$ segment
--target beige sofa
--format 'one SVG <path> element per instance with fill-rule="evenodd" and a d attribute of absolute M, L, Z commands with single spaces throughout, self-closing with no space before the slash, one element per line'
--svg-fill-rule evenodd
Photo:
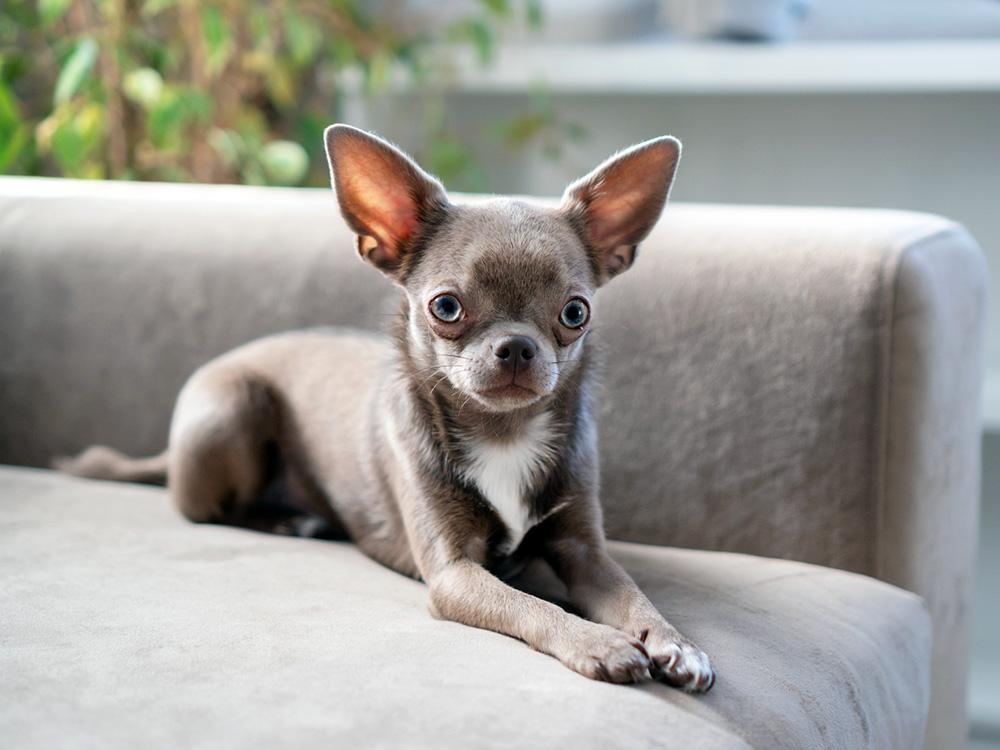
<path fill-rule="evenodd" d="M 273 537 L 180 521 L 159 488 L 80 481 L 39 469 L 53 455 L 100 441 L 139 454 L 163 448 L 172 400 L 189 371 L 215 354 L 265 333 L 326 323 L 381 328 L 394 306 L 395 290 L 358 261 L 329 191 L 90 183 L 9 178 L 0 180 L 0 463 L 0 539 L 0 736 L 8 747 L 455 747 L 916 748 L 943 749 L 959 748 L 964 740 L 965 633 L 978 497 L 978 407 L 985 298 L 985 261 L 964 229 L 938 217 L 903 212 L 687 205 L 670 206 L 633 269 L 600 293 L 598 330 L 607 365 L 600 413 L 604 504 L 614 552 L 661 609 L 712 654 L 720 679 L 709 696 L 689 696 L 657 684 L 625 688 L 590 682 L 512 639 L 430 618 L 424 588 L 367 560 L 349 545 Z"/>

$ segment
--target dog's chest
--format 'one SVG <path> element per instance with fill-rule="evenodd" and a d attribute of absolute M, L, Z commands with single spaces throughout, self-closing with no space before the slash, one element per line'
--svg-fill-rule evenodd
<path fill-rule="evenodd" d="M 509 538 L 506 551 L 511 552 L 518 546 L 529 529 L 540 520 L 534 517 L 528 493 L 537 487 L 539 479 L 551 464 L 554 454 L 554 434 L 549 413 L 543 413 L 531 419 L 515 437 L 501 441 L 477 438 L 469 440 L 466 452 L 466 478 L 475 484 L 481 495 L 494 509 L 507 529 Z"/>

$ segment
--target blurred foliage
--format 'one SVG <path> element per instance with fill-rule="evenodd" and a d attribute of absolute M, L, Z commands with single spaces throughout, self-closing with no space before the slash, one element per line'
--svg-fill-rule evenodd
<path fill-rule="evenodd" d="M 369 95 L 384 93 L 395 85 L 418 89 L 432 72 L 427 63 L 430 48 L 458 53 L 470 47 L 481 65 L 491 60 L 499 27 L 519 13 L 533 25 L 541 24 L 538 0 L 480 0 L 469 3 L 469 13 L 431 30 L 407 33 L 390 17 L 400 4 L 359 0 L 1 0 L 0 5 L 0 173 L 58 175 L 70 177 L 295 185 L 326 181 L 321 139 L 322 128 L 339 115 L 346 79 Z M 483 172 L 439 116 L 430 131 L 424 162 L 452 187 L 482 189 Z M 534 97 L 532 107 L 497 126 L 494 136 L 514 149 L 549 140 L 542 150 L 553 153 L 562 135 L 574 135 L 557 118 L 545 95 Z M 397 82 L 396 70 L 404 71 L 404 84 Z"/>

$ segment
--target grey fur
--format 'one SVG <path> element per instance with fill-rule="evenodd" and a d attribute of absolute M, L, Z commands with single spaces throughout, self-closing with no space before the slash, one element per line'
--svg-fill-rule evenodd
<path fill-rule="evenodd" d="M 57 464 L 71 474 L 150 481 L 166 470 L 170 494 L 180 511 L 193 521 L 228 523 L 288 533 L 314 532 L 319 517 L 326 535 L 347 535 L 375 560 L 429 585 L 431 611 L 438 616 L 514 636 L 590 678 L 630 683 L 654 677 L 691 691 L 707 691 L 716 679 L 706 656 L 669 624 L 606 552 L 598 492 L 597 437 L 592 413 L 593 371 L 586 333 L 598 315 L 596 288 L 633 264 L 638 244 L 656 222 L 668 195 L 680 152 L 678 142 L 666 136 L 626 150 L 569 188 L 557 209 L 503 198 L 474 205 L 452 205 L 438 182 L 390 144 L 356 129 L 337 124 L 325 132 L 332 179 L 345 219 L 358 235 L 358 253 L 402 287 L 403 295 L 393 341 L 342 329 L 281 334 L 242 346 L 195 371 L 177 400 L 167 453 L 152 459 L 130 459 L 100 447 Z M 522 439 L 541 417 L 547 434 L 519 501 L 531 527 L 519 541 L 471 476 L 477 445 L 498 449 Z M 567 609 L 528 593 L 530 570 L 541 560 L 564 584 Z M 591 319 L 578 330 L 561 323 L 560 310 L 573 298 L 589 307 Z M 431 303 L 444 292 L 458 299 L 463 315 L 451 324 L 435 317 Z"/>

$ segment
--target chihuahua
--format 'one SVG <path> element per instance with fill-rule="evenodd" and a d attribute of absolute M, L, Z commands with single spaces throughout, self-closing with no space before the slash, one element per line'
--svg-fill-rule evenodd
<path fill-rule="evenodd" d="M 324 132 L 330 171 L 342 215 L 357 237 L 359 256 L 390 278 L 404 293 L 392 340 L 355 331 L 323 329 L 280 334 L 252 342 L 212 361 L 194 373 L 179 393 L 164 454 L 136 460 L 95 445 L 76 458 L 56 460 L 56 467 L 75 475 L 129 481 L 166 481 L 172 501 L 187 519 L 305 535 L 350 538 L 373 559 L 405 575 L 426 581 L 432 615 L 515 637 L 589 678 L 621 684 L 654 678 L 691 692 L 709 691 L 716 679 L 708 657 L 668 622 L 607 552 L 598 492 L 597 432 L 592 407 L 594 368 L 587 340 L 597 318 L 596 289 L 630 267 L 665 205 L 679 159 L 680 142 L 667 136 L 624 150 L 569 186 L 557 208 L 501 198 L 468 205 L 452 204 L 440 183 L 398 149 L 374 135 L 340 124 Z M 540 566 L 560 581 L 564 606 L 532 594 L 524 575 Z"/>

